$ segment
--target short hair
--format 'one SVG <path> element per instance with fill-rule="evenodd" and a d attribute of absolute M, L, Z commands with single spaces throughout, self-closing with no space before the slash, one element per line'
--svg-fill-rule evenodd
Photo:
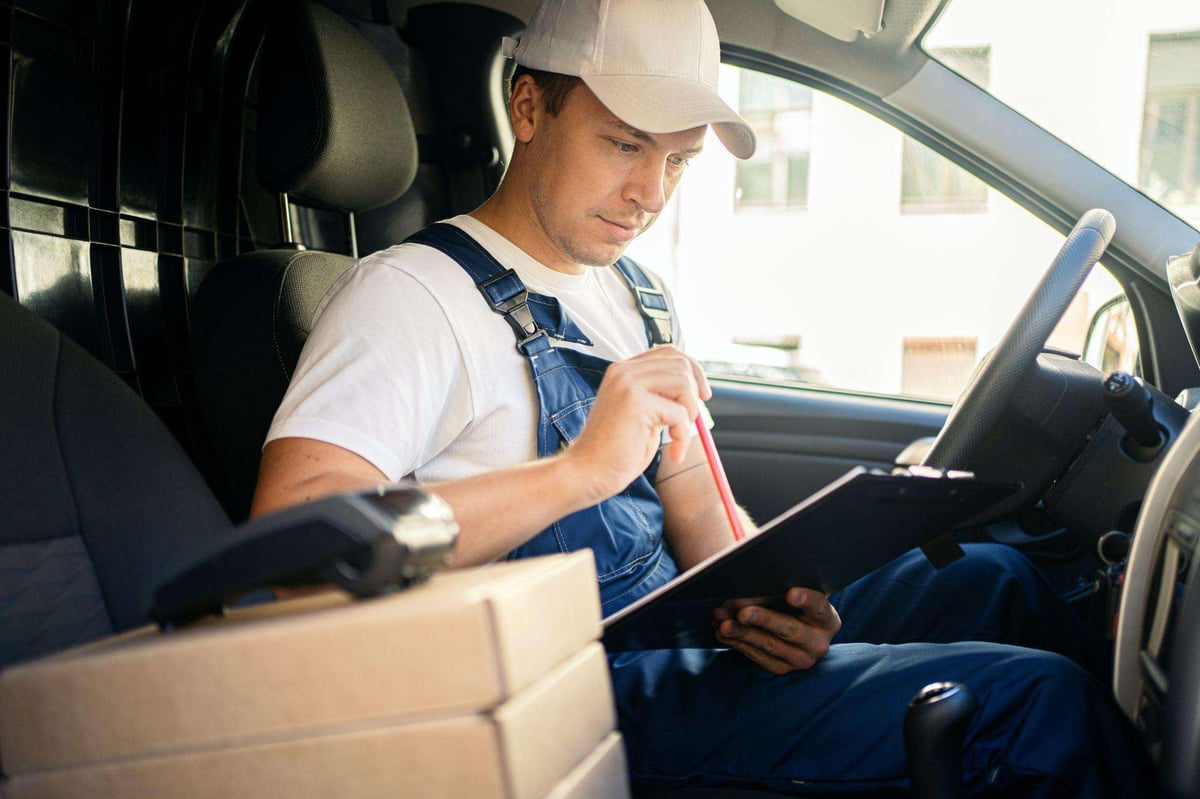
<path fill-rule="evenodd" d="M 507 100 L 511 101 L 513 89 L 518 79 L 524 75 L 529 75 L 539 88 L 542 94 L 544 107 L 549 116 L 554 117 L 558 115 L 570 92 L 583 82 L 580 77 L 533 69 L 517 64 L 507 84 Z"/>

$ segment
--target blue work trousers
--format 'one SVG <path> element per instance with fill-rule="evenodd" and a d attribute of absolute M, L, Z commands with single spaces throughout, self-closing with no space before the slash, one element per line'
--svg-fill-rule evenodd
<path fill-rule="evenodd" d="M 908 701 L 927 683 L 950 680 L 967 685 L 980 705 L 968 728 L 964 748 L 964 778 L 969 796 L 1058 797 L 1153 797 L 1153 774 L 1134 731 L 1112 700 L 1110 687 L 1088 671 L 1106 669 L 1104 650 L 1025 557 L 999 545 L 967 545 L 967 556 L 938 572 L 915 551 L 831 597 L 844 622 L 828 654 L 811 669 L 774 677 L 733 650 L 665 650 L 613 655 L 610 659 L 620 721 L 635 784 L 644 787 L 696 784 L 758 787 L 783 793 L 905 795 L 908 783 L 902 727 Z"/>

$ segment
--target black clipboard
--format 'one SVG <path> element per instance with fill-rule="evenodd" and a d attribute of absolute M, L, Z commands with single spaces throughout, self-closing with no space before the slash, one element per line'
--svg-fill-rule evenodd
<path fill-rule="evenodd" d="M 1017 490 L 1019 484 L 982 481 L 972 477 L 899 475 L 873 472 L 859 466 L 762 526 L 758 533 L 710 557 L 644 597 L 604 619 L 603 643 L 608 651 L 718 646 L 712 630 L 712 610 L 729 599 L 766 596 L 769 605 L 781 606 L 784 592 L 795 585 L 832 593 L 916 547 L 923 547 Z"/>

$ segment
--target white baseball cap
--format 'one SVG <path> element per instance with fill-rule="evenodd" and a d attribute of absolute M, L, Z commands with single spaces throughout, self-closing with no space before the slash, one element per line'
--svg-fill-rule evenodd
<path fill-rule="evenodd" d="M 624 123 L 649 133 L 674 132 L 711 124 L 718 138 L 733 155 L 744 160 L 754 153 L 756 142 L 753 130 L 717 93 L 720 52 L 716 27 L 704 0 L 543 0 L 518 41 L 504 37 L 503 54 L 527 68 L 580 77 L 602 103 Z"/>

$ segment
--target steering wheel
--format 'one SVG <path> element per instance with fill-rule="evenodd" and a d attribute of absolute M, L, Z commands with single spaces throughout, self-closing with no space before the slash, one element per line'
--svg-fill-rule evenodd
<path fill-rule="evenodd" d="M 966 469 L 984 437 L 997 424 L 1004 409 L 1013 398 L 1026 375 L 1115 232 L 1115 219 L 1107 210 L 1094 209 L 1085 213 L 1075 225 L 1048 269 L 1010 325 L 994 350 L 983 362 L 953 406 L 946 422 L 921 464 L 940 469 Z"/>

